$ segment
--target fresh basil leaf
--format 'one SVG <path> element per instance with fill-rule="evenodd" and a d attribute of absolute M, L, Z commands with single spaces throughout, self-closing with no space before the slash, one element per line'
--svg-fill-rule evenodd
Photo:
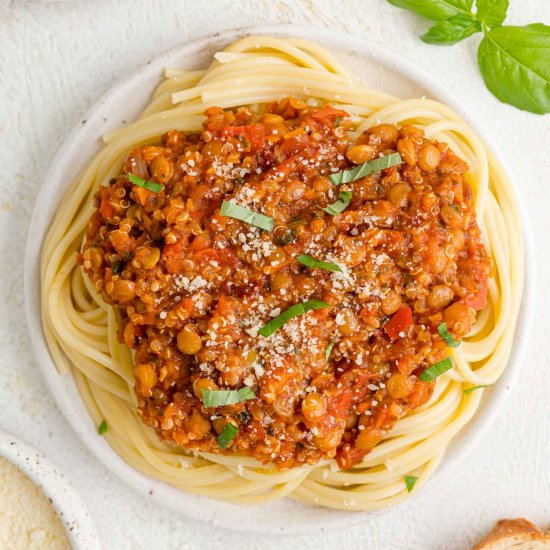
<path fill-rule="evenodd" d="M 366 176 L 403 163 L 402 158 L 399 153 L 390 153 L 392 154 L 382 156 L 359 165 L 354 168 L 342 171 L 332 174 L 329 176 L 332 182 L 336 185 L 340 185 L 343 183 L 349 183 Z"/>
<path fill-rule="evenodd" d="M 485 388 L 490 386 L 490 384 L 486 384 L 488 385 L 480 385 L 467 388 L 463 390 L 463 394 L 469 395 L 470 394 L 475 391 L 479 389 Z"/>
<path fill-rule="evenodd" d="M 146 180 L 137 176 L 132 173 L 129 173 L 128 176 L 129 181 L 138 186 L 145 188 L 152 192 L 157 193 L 162 192 L 163 186 L 157 182 L 151 181 Z"/>
<path fill-rule="evenodd" d="M 336 340 L 332 340 L 327 346 L 325 350 L 325 365 L 328 365 L 329 359 L 333 348 L 336 343 Z"/>
<path fill-rule="evenodd" d="M 420 374 L 419 379 L 425 382 L 429 382 L 434 380 L 441 375 L 452 368 L 453 366 L 450 356 L 444 359 L 432 365 L 426 369 Z"/>
<path fill-rule="evenodd" d="M 473 34 L 482 30 L 482 24 L 470 16 L 458 15 L 444 21 L 439 21 L 426 32 L 421 38 L 425 42 L 430 44 L 447 45 L 451 45 L 456 43 Z"/>
<path fill-rule="evenodd" d="M 328 307 L 331 307 L 330 304 L 317 300 L 310 300 L 300 303 L 291 306 L 279 315 L 272 319 L 257 332 L 264 337 L 269 337 L 276 331 L 293 318 L 307 313 L 311 311 Z"/>
<path fill-rule="evenodd" d="M 415 485 L 418 480 L 418 477 L 416 476 L 404 475 L 404 479 L 406 486 L 408 492 L 411 493 Z"/>
<path fill-rule="evenodd" d="M 256 397 L 254 391 L 249 387 L 244 387 L 238 390 L 209 390 L 201 389 L 204 406 L 209 408 L 214 407 L 221 407 L 231 405 L 255 398 Z"/>
<path fill-rule="evenodd" d="M 238 428 L 234 425 L 229 422 L 221 433 L 216 439 L 219 446 L 223 449 L 225 449 L 238 433 Z"/>
<path fill-rule="evenodd" d="M 351 201 L 352 197 L 352 193 L 348 191 L 340 191 L 337 201 L 330 205 L 324 208 L 320 208 L 329 214 L 334 216 L 344 211 L 349 205 Z"/>
<path fill-rule="evenodd" d="M 100 435 L 104 435 L 108 430 L 108 426 L 106 421 L 104 420 L 102 420 L 98 427 L 98 434 Z"/>
<path fill-rule="evenodd" d="M 307 267 L 328 270 L 332 271 L 343 272 L 339 265 L 331 262 L 318 261 L 309 255 L 305 254 L 302 254 L 297 257 L 297 261 L 301 263 Z"/>
<path fill-rule="evenodd" d="M 429 19 L 436 20 L 445 20 L 457 15 L 470 15 L 471 11 L 473 0 L 388 0 L 390 4 L 400 8 L 406 9 L 414 12 Z"/>
<path fill-rule="evenodd" d="M 510 0 L 476 0 L 476 17 L 486 28 L 492 28 L 501 25 L 505 19 Z"/>
<path fill-rule="evenodd" d="M 271 218 L 262 214 L 252 211 L 233 202 L 224 200 L 221 205 L 220 212 L 221 215 L 234 218 L 267 231 L 273 231 L 274 227 L 274 220 Z"/>
<path fill-rule="evenodd" d="M 550 27 L 540 23 L 536 23 L 522 27 L 512 26 L 497 27 L 487 32 L 478 49 L 478 62 L 486 86 L 499 100 L 524 110 L 539 114 L 550 112 Z"/>
<path fill-rule="evenodd" d="M 438 333 L 446 343 L 449 346 L 455 348 L 460 346 L 460 342 L 455 340 L 452 335 L 448 331 L 447 325 L 445 322 L 438 325 Z"/>

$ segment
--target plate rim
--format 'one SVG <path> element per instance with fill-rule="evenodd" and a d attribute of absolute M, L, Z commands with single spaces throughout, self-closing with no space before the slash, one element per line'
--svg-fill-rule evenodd
<path fill-rule="evenodd" d="M 125 462 L 103 438 L 87 438 L 92 422 L 88 413 L 85 418 L 69 413 L 84 406 L 78 394 L 81 406 L 73 403 L 50 356 L 42 329 L 40 297 L 40 254 L 48 222 L 39 219 L 40 204 L 47 199 L 53 182 L 74 142 L 82 130 L 82 125 L 78 123 L 67 136 L 48 169 L 36 198 L 26 242 L 24 280 L 25 306 L 28 329 L 35 337 L 31 338 L 34 357 L 61 413 L 86 449 L 127 486 L 163 506 L 168 507 L 189 519 L 198 519 L 240 533 L 297 535 L 310 533 L 315 527 L 315 522 L 305 521 L 301 524 L 281 526 L 251 523 L 247 513 L 242 512 L 242 521 L 237 525 L 217 513 L 216 508 L 227 504 L 213 499 L 184 492 L 143 474 Z M 523 199 L 516 184 L 517 179 L 502 155 L 487 136 L 483 128 L 479 128 L 461 102 L 423 68 L 363 38 L 316 26 L 302 25 L 277 24 L 244 27 L 217 32 L 188 41 L 144 61 L 142 68 L 117 82 L 99 98 L 83 116 L 83 120 L 91 120 L 103 105 L 137 80 L 143 78 L 174 56 L 197 53 L 214 41 L 227 43 L 247 35 L 264 34 L 305 38 L 316 42 L 321 30 L 328 50 L 336 46 L 345 51 L 376 58 L 384 67 L 390 66 L 413 82 L 427 88 L 429 92 L 463 116 L 491 150 L 511 179 L 522 225 L 525 254 L 524 267 L 531 265 L 534 258 L 534 245 Z M 511 354 L 506 367 L 497 384 L 484 394 L 484 410 L 456 436 L 446 451 L 445 461 L 440 464 L 426 485 L 433 485 L 470 453 L 497 418 L 513 388 L 521 367 L 520 363 L 533 315 L 534 301 L 535 273 L 525 270 L 523 293 Z M 323 531 L 353 526 L 363 521 L 400 508 L 416 500 L 414 494 L 403 503 L 372 512 L 330 510 L 330 516 L 323 519 Z M 249 505 L 231 505 L 243 511 L 249 509 Z M 182 508 L 183 500 L 196 504 Z M 311 509 L 320 510 L 318 506 L 304 505 Z M 38 243 L 35 238 L 38 233 L 41 237 Z"/>

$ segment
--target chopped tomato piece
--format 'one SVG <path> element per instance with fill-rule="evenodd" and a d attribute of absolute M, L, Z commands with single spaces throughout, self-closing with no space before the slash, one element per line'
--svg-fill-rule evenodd
<path fill-rule="evenodd" d="M 349 443 L 345 443 L 338 451 L 336 457 L 337 462 L 340 468 L 345 469 L 350 468 L 356 464 L 358 464 L 364 458 L 368 451 L 358 449 L 354 446 Z"/>
<path fill-rule="evenodd" d="M 182 240 L 172 243 L 165 244 L 162 256 L 163 256 L 166 268 L 169 273 L 181 273 L 185 265 L 186 257 L 184 248 L 186 243 Z"/>
<path fill-rule="evenodd" d="M 321 121 L 328 117 L 349 117 L 349 114 L 342 110 L 336 109 L 332 107 L 325 107 L 312 113 L 310 116 L 315 119 Z"/>
<path fill-rule="evenodd" d="M 254 123 L 242 126 L 225 126 L 221 132 L 221 135 L 227 137 L 234 137 L 241 140 L 246 140 L 252 150 L 258 150 L 264 145 L 266 137 L 265 136 L 265 128 L 262 124 Z"/>
<path fill-rule="evenodd" d="M 396 312 L 388 322 L 384 325 L 384 329 L 387 335 L 393 340 L 399 338 L 402 333 L 406 332 L 413 323 L 412 312 L 411 308 L 407 306 L 404 306 Z"/>
<path fill-rule="evenodd" d="M 104 197 L 101 201 L 100 212 L 104 218 L 108 219 L 113 217 L 114 213 L 114 209 L 110 202 L 109 198 L 108 197 Z"/>
<path fill-rule="evenodd" d="M 479 284 L 479 289 L 477 293 L 470 297 L 464 298 L 463 303 L 477 311 L 481 310 L 485 308 L 487 304 L 488 290 L 488 283 L 487 279 L 483 279 Z"/>

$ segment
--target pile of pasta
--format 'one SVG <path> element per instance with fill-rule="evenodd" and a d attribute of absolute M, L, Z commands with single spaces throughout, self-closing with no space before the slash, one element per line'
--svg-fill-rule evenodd
<path fill-rule="evenodd" d="M 182 490 L 238 503 L 256 504 L 289 496 L 307 503 L 347 510 L 373 510 L 403 501 L 410 495 L 405 476 L 416 481 L 414 493 L 426 482 L 443 458 L 452 439 L 473 419 L 486 390 L 463 392 L 469 388 L 494 384 L 505 368 L 511 351 L 521 298 L 524 274 L 522 234 L 517 203 L 507 174 L 472 128 L 447 106 L 431 99 L 400 99 L 368 87 L 319 45 L 301 39 L 251 36 L 236 41 L 217 54 L 207 70 L 167 69 L 150 102 L 138 120 L 105 136 L 105 147 L 91 160 L 62 199 L 43 247 L 41 270 L 43 324 L 51 355 L 60 372 L 72 375 L 95 424 L 105 420 L 110 428 L 105 435 L 112 448 L 129 464 L 146 475 L 165 482 Z M 176 446 L 160 441 L 153 429 L 146 427 L 136 414 L 132 353 L 116 339 L 119 321 L 115 309 L 104 303 L 76 262 L 76 253 L 82 244 L 85 227 L 93 212 L 92 199 L 97 189 L 119 173 L 128 150 L 156 140 L 169 129 L 200 133 L 204 110 L 212 106 L 227 108 L 250 105 L 261 112 L 264 105 L 288 96 L 300 98 L 312 105 L 330 104 L 350 112 L 353 122 L 352 140 L 368 127 L 381 123 L 414 124 L 422 128 L 427 138 L 446 142 L 469 166 L 467 179 L 474 191 L 477 216 L 494 269 L 489 284 L 489 303 L 460 347 L 451 350 L 454 368 L 438 378 L 430 401 L 398 422 L 394 429 L 353 469 L 340 471 L 332 460 L 282 471 L 247 457 L 199 453 L 191 456 Z"/>

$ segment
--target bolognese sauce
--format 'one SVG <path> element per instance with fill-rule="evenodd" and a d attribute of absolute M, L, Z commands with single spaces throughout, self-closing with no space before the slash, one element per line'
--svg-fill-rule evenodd
<path fill-rule="evenodd" d="M 79 261 L 106 303 L 117 307 L 122 317 L 119 339 L 134 351 L 134 374 L 139 416 L 162 437 L 188 450 L 246 455 L 284 468 L 334 457 L 342 469 L 358 464 L 404 414 L 428 402 L 434 382 L 420 375 L 446 358 L 449 352 L 438 328 L 445 322 L 448 334 L 458 339 L 469 333 L 477 311 L 486 307 L 490 265 L 475 218 L 472 191 L 466 180 L 467 165 L 444 143 L 427 139 L 416 126 L 377 125 L 350 140 L 351 120 L 347 112 L 328 106 L 318 109 L 291 97 L 275 103 L 261 113 L 245 108 L 230 110 L 208 108 L 201 133 L 166 132 L 159 143 L 137 148 L 129 152 L 122 173 L 98 190 Z M 391 155 L 400 160 L 395 164 L 341 184 L 334 175 Z M 227 398 L 216 402 L 205 398 L 214 394 Z"/>

